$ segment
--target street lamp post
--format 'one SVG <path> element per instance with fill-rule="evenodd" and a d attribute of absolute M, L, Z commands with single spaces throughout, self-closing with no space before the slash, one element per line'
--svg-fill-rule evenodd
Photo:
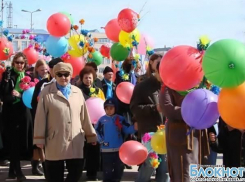
<path fill-rule="evenodd" d="M 33 26 L 32 19 L 32 14 L 36 12 L 40 12 L 41 10 L 42 9 L 38 9 L 34 11 L 21 10 L 22 12 L 26 12 L 31 14 L 31 32 L 33 31 L 33 27 L 32 26 Z"/>

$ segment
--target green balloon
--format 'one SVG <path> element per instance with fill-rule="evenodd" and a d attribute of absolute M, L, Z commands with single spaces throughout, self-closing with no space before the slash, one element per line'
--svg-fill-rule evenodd
<path fill-rule="evenodd" d="M 229 39 L 225 39 L 216 42 L 213 44 L 207 49 L 203 58 L 202 66 L 205 74 L 206 78 L 214 84 L 220 87 L 227 88 L 235 87 L 241 84 L 245 81 L 245 45 L 242 43 L 236 40 Z"/>
<path fill-rule="evenodd" d="M 103 57 L 100 52 L 96 51 L 93 53 L 92 54 L 92 58 L 94 63 L 98 66 L 102 63 L 104 58 Z"/>
<path fill-rule="evenodd" d="M 110 54 L 112 58 L 113 59 L 117 61 L 123 61 L 127 58 L 129 54 L 129 50 L 121 45 L 120 43 L 114 43 L 111 48 L 110 50 Z"/>
<path fill-rule="evenodd" d="M 65 15 L 69 18 L 71 25 L 75 24 L 74 23 L 74 20 L 70 13 L 66 12 L 62 11 L 64 12 L 59 12 Z"/>

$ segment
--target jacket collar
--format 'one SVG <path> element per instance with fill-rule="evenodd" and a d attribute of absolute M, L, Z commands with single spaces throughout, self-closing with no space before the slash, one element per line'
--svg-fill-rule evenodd
<path fill-rule="evenodd" d="M 62 93 L 62 92 L 57 89 L 56 82 L 53 82 L 50 87 L 50 91 L 51 93 L 55 93 L 59 96 L 67 100 L 66 98 Z M 75 87 L 71 86 L 71 93 L 68 100 L 70 100 L 71 96 L 72 98 L 73 93 L 77 93 L 77 90 L 73 88 Z"/>

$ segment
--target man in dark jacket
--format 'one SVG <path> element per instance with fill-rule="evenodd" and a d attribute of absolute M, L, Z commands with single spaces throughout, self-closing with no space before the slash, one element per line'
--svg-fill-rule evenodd
<path fill-rule="evenodd" d="M 113 78 L 113 72 L 112 68 L 111 68 L 108 66 L 106 66 L 103 72 L 104 78 L 102 81 L 102 86 L 104 94 L 106 98 L 106 99 L 113 98 L 116 96 L 115 93 L 116 86 L 113 82 L 112 80 Z"/>
<path fill-rule="evenodd" d="M 161 80 L 159 74 L 159 67 L 160 61 L 154 67 L 155 71 L 155 75 L 148 78 L 144 81 L 136 85 L 131 99 L 130 108 L 138 124 L 138 130 L 139 136 L 143 136 L 145 133 L 152 132 L 157 132 L 157 127 L 164 123 L 165 119 L 164 120 L 162 115 L 160 106 L 159 105 L 159 94 L 161 87 Z M 154 170 L 147 158 L 146 160 L 140 167 L 138 175 L 136 182 L 150 181 L 151 175 L 153 174 Z M 166 155 L 159 155 L 162 161 L 156 171 L 156 181 L 161 182 L 169 182 L 168 171 L 166 161 Z"/>

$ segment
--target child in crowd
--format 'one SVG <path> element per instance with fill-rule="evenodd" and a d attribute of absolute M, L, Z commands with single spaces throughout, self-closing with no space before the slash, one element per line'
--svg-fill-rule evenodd
<path fill-rule="evenodd" d="M 123 134 L 132 134 L 136 132 L 137 128 L 137 124 L 136 122 L 134 126 L 130 126 L 122 116 L 116 114 L 117 112 L 117 104 L 115 99 L 111 98 L 106 100 L 104 104 L 104 108 L 106 113 L 106 115 L 100 118 L 95 127 L 97 133 L 98 139 L 101 145 L 102 158 L 103 164 L 103 181 L 106 182 L 118 182 L 121 180 L 123 173 L 124 169 L 124 165 L 120 159 L 119 156 L 119 149 L 120 147 L 123 143 Z"/>

